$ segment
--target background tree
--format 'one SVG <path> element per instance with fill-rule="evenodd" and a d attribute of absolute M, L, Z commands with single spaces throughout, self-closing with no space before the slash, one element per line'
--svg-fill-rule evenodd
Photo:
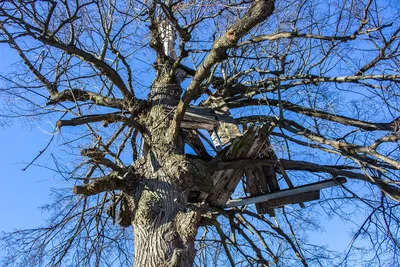
<path fill-rule="evenodd" d="M 326 0 L 282 1 L 265 0 L 245 1 L 105 1 L 35 1 L 22 0 L 0 2 L 0 41 L 9 45 L 21 60 L 17 68 L 2 78 L 5 85 L 1 92 L 10 105 L 1 112 L 15 116 L 47 116 L 57 123 L 50 143 L 25 169 L 33 164 L 53 141 L 60 145 L 54 164 L 59 176 L 74 183 L 73 191 L 56 190 L 54 204 L 44 207 L 52 213 L 45 227 L 3 234 L 3 244 L 9 254 L 4 263 L 26 266 L 112 266 L 158 266 L 227 265 L 240 266 L 352 264 L 357 259 L 383 266 L 399 266 L 399 223 L 398 204 L 400 199 L 399 122 L 399 7 L 397 1 Z M 321 211 L 355 221 L 355 213 L 365 217 L 344 254 L 337 254 L 323 247 L 307 243 L 307 232 L 319 228 L 316 218 Z M 332 178 L 341 186 L 323 192 L 317 190 L 261 203 L 226 208 L 227 201 L 234 196 L 257 196 Z M 357 245 L 360 238 L 365 238 L 363 248 Z M 318 202 L 302 203 L 321 198 Z"/>

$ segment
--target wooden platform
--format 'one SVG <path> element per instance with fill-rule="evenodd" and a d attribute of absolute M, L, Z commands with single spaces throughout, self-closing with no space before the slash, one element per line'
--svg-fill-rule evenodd
<path fill-rule="evenodd" d="M 200 202 L 204 201 L 212 205 L 220 207 L 230 207 L 251 204 L 255 204 L 256 209 L 259 214 L 268 214 L 275 217 L 275 208 L 290 204 L 297 204 L 305 208 L 303 202 L 318 200 L 320 196 L 320 185 L 334 186 L 345 182 L 344 178 L 337 179 L 319 183 L 295 187 L 286 171 L 281 164 L 269 140 L 269 135 L 274 127 L 268 124 L 257 126 L 243 125 L 243 134 L 239 129 L 227 108 L 223 109 L 224 105 L 220 103 L 212 108 L 189 107 L 185 114 L 182 125 L 186 142 L 191 146 L 198 156 L 215 161 L 229 161 L 243 159 L 263 159 L 276 160 L 276 166 L 262 166 L 262 164 L 254 165 L 238 169 L 229 169 L 215 172 L 212 177 L 215 192 L 209 195 L 204 192 L 190 192 L 190 202 Z M 213 143 L 218 152 L 214 159 L 208 154 L 197 133 L 197 129 L 204 129 L 214 136 Z M 244 186 L 245 197 L 237 200 L 229 200 L 242 178 Z M 277 173 L 281 174 L 288 188 L 281 190 L 277 178 Z M 165 107 L 166 115 L 172 118 L 174 113 L 172 108 Z"/>

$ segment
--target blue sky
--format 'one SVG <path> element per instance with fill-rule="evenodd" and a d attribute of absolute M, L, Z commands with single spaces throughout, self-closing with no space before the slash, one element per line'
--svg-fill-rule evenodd
<path fill-rule="evenodd" d="M 40 127 L 46 127 L 46 125 L 39 125 L 33 122 L 28 122 L 24 119 L 12 120 L 14 121 L 7 120 L 5 126 L 0 128 L 0 142 L 2 150 L 0 154 L 1 170 L 0 179 L 2 183 L 2 188 L 0 196 L 0 201 L 3 213 L 2 220 L 0 220 L 0 232 L 5 231 L 11 231 L 15 229 L 30 228 L 41 226 L 43 215 L 37 208 L 49 202 L 50 187 L 55 185 L 52 172 L 42 168 L 32 167 L 23 173 L 22 169 L 27 165 L 23 162 L 30 162 L 47 143 L 49 135 L 43 132 Z M 0 44 L 0 52 L 1 56 L 0 65 L 0 71 L 2 74 L 6 73 L 12 63 L 17 59 L 4 44 Z M 4 122 L 4 118 L 0 118 L 0 122 Z M 4 103 L 0 101 L 1 108 Z"/>
<path fill-rule="evenodd" d="M 32 227 L 41 223 L 41 216 L 36 207 L 48 203 L 49 188 L 52 183 L 51 181 L 52 173 L 42 168 L 37 168 L 33 167 L 24 172 L 20 169 L 27 165 L 22 162 L 27 162 L 34 158 L 39 151 L 46 145 L 46 136 L 37 128 L 28 129 L 25 127 L 18 125 L 18 122 L 14 122 L 14 124 L 1 130 L 0 135 L 3 153 L 0 154 L 0 159 L 2 167 L 1 179 L 4 186 L 0 198 L 3 210 L 5 209 L 5 214 L 8 214 L 7 220 L 0 220 L 0 229 L 3 231 L 9 231 L 16 228 Z"/>
<path fill-rule="evenodd" d="M 3 153 L 0 153 L 0 160 L 2 169 L 1 178 L 3 189 L 0 195 L 0 200 L 2 204 L 2 210 L 3 214 L 7 214 L 6 219 L 0 220 L 0 231 L 12 231 L 13 229 L 32 228 L 40 226 L 46 214 L 42 214 L 38 208 L 39 206 L 50 203 L 49 195 L 51 187 L 64 187 L 66 184 L 55 178 L 53 172 L 39 167 L 31 166 L 26 172 L 22 171 L 26 164 L 36 157 L 39 152 L 46 146 L 51 136 L 45 131 L 51 131 L 53 122 L 45 121 L 40 121 L 32 122 L 25 119 L 17 119 L 11 121 L 7 119 L 7 125 L 0 128 L 0 135 L 1 145 Z M 321 213 L 321 220 L 324 224 L 325 231 L 313 233 L 310 237 L 312 242 L 322 245 L 329 245 L 329 248 L 335 250 L 341 250 L 345 249 L 350 241 L 350 227 L 337 227 L 344 223 L 337 219 L 328 219 L 327 216 Z M 0 64 L 0 73 L 4 74 L 12 68 L 12 63 L 18 60 L 9 48 L 1 43 L 0 48 L 1 59 Z M 46 163 L 49 159 L 49 152 L 39 159 L 38 163 Z M 5 103 L 0 99 L 0 106 Z"/>

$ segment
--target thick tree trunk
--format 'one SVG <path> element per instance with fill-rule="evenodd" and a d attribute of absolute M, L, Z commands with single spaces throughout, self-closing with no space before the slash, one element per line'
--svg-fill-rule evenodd
<path fill-rule="evenodd" d="M 192 266 L 195 255 L 194 241 L 197 231 L 200 217 L 196 212 L 192 211 L 186 212 L 186 209 L 179 203 L 183 193 L 174 185 L 169 182 L 170 180 L 160 169 L 154 173 L 154 178 L 147 179 L 143 187 L 135 198 L 137 199 L 137 208 L 133 224 L 135 248 L 135 254 L 134 261 L 136 267 L 167 266 Z"/>
<path fill-rule="evenodd" d="M 174 107 L 178 104 L 182 90 L 180 85 L 182 78 L 177 78 L 178 71 L 173 69 L 168 57 L 176 58 L 175 47 L 175 30 L 166 18 L 153 16 L 150 29 L 152 36 L 150 44 L 158 54 L 155 66 L 157 74 L 151 87 L 149 98 L 153 107 L 146 120 L 147 128 L 151 133 L 146 141 L 149 145 L 148 154 L 144 155 L 145 163 L 141 166 L 143 177 L 141 188 L 137 188 L 133 197 L 136 209 L 132 223 L 134 234 L 135 252 L 134 261 L 136 267 L 167 266 L 192 266 L 195 255 L 194 241 L 198 228 L 201 215 L 194 211 L 188 211 L 184 205 L 187 201 L 187 195 L 194 185 L 191 173 L 197 171 L 190 170 L 184 157 L 184 146 L 181 133 L 180 138 L 170 139 L 169 122 L 165 115 L 162 106 Z M 150 10 L 150 16 L 154 15 L 155 10 Z"/>

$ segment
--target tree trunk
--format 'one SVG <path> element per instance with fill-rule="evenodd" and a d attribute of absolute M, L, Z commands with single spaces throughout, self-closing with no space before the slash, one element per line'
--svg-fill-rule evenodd
<path fill-rule="evenodd" d="M 133 188 L 133 202 L 136 208 L 132 222 L 134 237 L 135 252 L 134 261 L 136 267 L 169 266 L 192 266 L 195 255 L 194 241 L 198 229 L 201 216 L 200 212 L 192 211 L 185 206 L 189 192 L 194 186 L 192 173 L 200 173 L 197 169 L 193 171 L 193 164 L 188 164 L 183 155 L 183 142 L 169 143 L 168 132 L 168 122 L 165 118 L 164 112 L 161 106 L 154 106 L 148 117 L 149 130 L 156 139 L 148 140 L 150 145 L 142 163 L 139 167 L 142 177 L 140 183 Z"/>
<path fill-rule="evenodd" d="M 137 210 L 133 222 L 135 249 L 135 253 L 134 262 L 136 267 L 167 266 L 192 266 L 195 255 L 194 241 L 197 231 L 200 217 L 196 212 L 192 211 L 186 212 L 184 207 L 179 203 L 183 193 L 177 187 L 170 183 L 168 177 L 159 169 L 152 179 L 147 179 L 137 198 Z"/>
<path fill-rule="evenodd" d="M 178 104 L 182 90 L 180 83 L 182 79 L 177 77 L 178 71 L 174 69 L 167 56 L 177 58 L 174 50 L 175 40 L 175 30 L 165 18 L 159 18 L 152 21 L 151 30 L 152 35 L 151 46 L 155 49 L 157 56 L 155 67 L 157 74 L 152 84 L 149 99 L 153 107 L 146 121 L 147 127 L 151 134 L 146 141 L 149 145 L 148 154 L 144 155 L 145 163 L 141 166 L 143 177 L 140 188 L 136 187 L 133 199 L 136 209 L 132 223 L 134 234 L 135 252 L 134 261 L 136 267 L 167 266 L 193 266 L 195 254 L 194 241 L 199 225 L 201 214 L 194 211 L 188 211 L 185 205 L 189 191 L 193 186 L 193 177 L 189 177 L 190 172 L 184 157 L 184 146 L 182 137 L 172 140 L 169 135 L 169 122 L 165 115 L 162 106 L 174 107 Z"/>

